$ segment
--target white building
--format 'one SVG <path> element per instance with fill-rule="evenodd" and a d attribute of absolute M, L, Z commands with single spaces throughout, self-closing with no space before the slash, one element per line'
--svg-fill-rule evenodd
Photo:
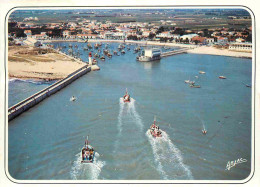
<path fill-rule="evenodd" d="M 235 51 L 239 51 L 252 52 L 252 43 L 231 43 L 229 46 L 229 50 Z"/>
<path fill-rule="evenodd" d="M 198 36 L 197 34 L 188 34 L 186 35 L 180 36 L 180 40 L 181 38 L 184 42 L 187 38 L 189 41 L 190 42 L 193 37 Z"/>

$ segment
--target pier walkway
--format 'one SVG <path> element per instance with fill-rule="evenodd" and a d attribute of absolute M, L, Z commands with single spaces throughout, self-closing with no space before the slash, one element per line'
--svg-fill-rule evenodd
<path fill-rule="evenodd" d="M 190 48 L 182 48 L 180 49 L 166 52 L 163 52 L 161 55 L 161 57 L 165 57 L 178 54 L 187 53 L 188 50 L 190 50 Z"/>
<path fill-rule="evenodd" d="M 29 109 L 42 101 L 51 95 L 57 92 L 68 85 L 75 80 L 81 76 L 91 71 L 91 67 L 90 67 L 87 65 L 86 65 L 72 73 L 65 78 L 40 91 L 33 95 L 14 105 L 8 109 L 8 121 L 10 121 L 16 117 Z"/>

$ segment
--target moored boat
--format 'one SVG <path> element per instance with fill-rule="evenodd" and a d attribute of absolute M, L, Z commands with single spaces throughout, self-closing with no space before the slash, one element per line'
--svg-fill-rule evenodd
<path fill-rule="evenodd" d="M 203 71 L 199 71 L 199 74 L 204 74 L 207 73 Z"/>
<path fill-rule="evenodd" d="M 199 85 L 195 85 L 195 82 L 194 81 L 190 83 L 190 87 L 193 88 L 201 88 L 201 86 Z"/>
<path fill-rule="evenodd" d="M 226 77 L 224 76 L 219 76 L 219 79 L 226 79 Z"/>

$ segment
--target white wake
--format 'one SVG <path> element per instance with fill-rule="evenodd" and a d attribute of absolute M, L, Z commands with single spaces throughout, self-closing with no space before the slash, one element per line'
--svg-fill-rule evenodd
<path fill-rule="evenodd" d="M 183 159 L 179 150 L 171 141 L 168 136 L 166 132 L 162 131 L 162 137 L 158 138 L 155 138 L 151 135 L 149 129 L 146 133 L 146 134 L 152 147 L 153 152 L 154 156 L 155 162 L 157 165 L 157 169 L 160 174 L 161 174 L 162 178 L 166 180 L 169 179 L 193 179 L 192 173 L 191 172 L 188 167 L 183 163 Z"/>
<path fill-rule="evenodd" d="M 102 169 L 105 164 L 105 161 L 100 161 L 99 159 L 100 155 L 96 152 L 95 153 L 95 158 L 93 163 L 89 163 L 85 164 L 81 163 L 82 158 L 81 156 L 81 152 L 75 155 L 76 159 L 73 164 L 73 165 L 72 169 L 70 173 L 73 180 L 77 180 L 79 179 L 86 180 L 90 179 L 93 180 L 97 180 Z"/>

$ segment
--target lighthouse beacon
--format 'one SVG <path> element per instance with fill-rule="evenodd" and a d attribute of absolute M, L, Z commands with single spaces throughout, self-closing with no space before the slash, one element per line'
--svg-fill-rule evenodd
<path fill-rule="evenodd" d="M 89 65 L 92 66 L 92 55 L 90 51 L 89 54 Z"/>

